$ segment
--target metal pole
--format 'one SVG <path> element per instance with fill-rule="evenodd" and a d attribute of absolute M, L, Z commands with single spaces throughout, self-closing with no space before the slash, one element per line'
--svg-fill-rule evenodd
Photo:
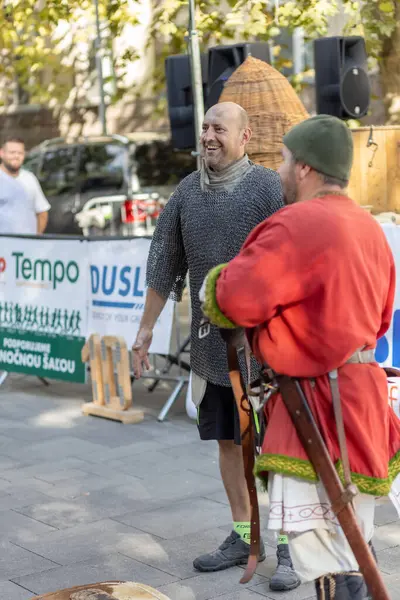
<path fill-rule="evenodd" d="M 195 0 L 189 0 L 189 52 L 191 68 L 192 88 L 194 111 L 197 165 L 199 170 L 201 166 L 200 147 L 200 139 L 202 124 L 204 116 L 204 107 L 203 92 L 200 48 L 198 34 L 196 29 L 195 10 Z"/>
<path fill-rule="evenodd" d="M 96 65 L 98 77 L 99 93 L 100 97 L 99 108 L 99 119 L 102 125 L 102 131 L 103 135 L 107 135 L 106 110 L 103 79 L 102 60 L 102 44 L 100 28 L 99 8 L 98 4 L 98 0 L 94 0 L 96 17 L 96 38 L 95 42 L 96 52 Z"/>

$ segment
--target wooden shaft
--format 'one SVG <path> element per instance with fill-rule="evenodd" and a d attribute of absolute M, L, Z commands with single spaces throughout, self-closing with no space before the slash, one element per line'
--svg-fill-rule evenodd
<path fill-rule="evenodd" d="M 297 381 L 285 376 L 278 376 L 277 378 L 284 403 L 293 422 L 300 440 L 319 478 L 324 486 L 332 506 L 340 504 L 345 494 L 345 490 L 334 466 L 323 439 L 319 431 L 300 385 Z M 358 526 L 355 514 L 350 502 L 347 502 L 337 514 L 337 518 L 358 563 L 373 600 L 391 600 L 374 558 Z"/>
<path fill-rule="evenodd" d="M 260 533 L 259 510 L 257 492 L 254 471 L 254 465 L 255 461 L 254 452 L 254 431 L 252 417 L 252 407 L 247 397 L 241 376 L 240 369 L 238 361 L 236 348 L 228 343 L 227 349 L 229 370 L 229 374 L 239 415 L 243 458 L 245 476 L 250 499 L 251 513 L 251 535 L 250 552 L 246 570 L 239 583 L 246 583 L 250 581 L 257 567 L 260 551 Z"/>

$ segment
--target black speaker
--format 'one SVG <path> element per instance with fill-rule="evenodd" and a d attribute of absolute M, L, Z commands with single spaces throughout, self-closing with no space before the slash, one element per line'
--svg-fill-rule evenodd
<path fill-rule="evenodd" d="M 187 149 L 196 147 L 194 120 L 194 112 L 192 88 L 190 60 L 187 54 L 168 56 L 165 62 L 165 72 L 166 76 L 168 108 L 171 131 L 171 135 L 173 146 L 177 149 Z M 207 55 L 203 54 L 201 58 L 203 85 L 203 94 L 205 99 L 207 80 Z"/>
<path fill-rule="evenodd" d="M 206 106 L 209 108 L 218 102 L 226 82 L 233 73 L 246 59 L 249 55 L 269 63 L 270 61 L 270 51 L 269 44 L 264 42 L 258 42 L 256 43 L 241 43 L 225 46 L 217 46 L 209 49 L 208 56 L 208 89 Z"/>
<path fill-rule="evenodd" d="M 357 36 L 349 37 L 332 37 L 317 39 L 314 43 L 315 77 L 317 112 L 321 114 L 328 114 L 343 119 L 353 118 L 357 119 L 365 115 L 368 111 L 371 93 L 369 79 L 367 71 L 367 56 L 364 38 Z"/>

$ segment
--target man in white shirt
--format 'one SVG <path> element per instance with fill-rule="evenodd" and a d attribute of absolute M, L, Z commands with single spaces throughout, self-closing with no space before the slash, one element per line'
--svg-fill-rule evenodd
<path fill-rule="evenodd" d="M 21 168 L 25 158 L 25 145 L 23 140 L 17 137 L 9 137 L 4 142 L 0 150 L 0 233 L 43 234 L 47 225 L 50 205 L 44 195 L 39 182 L 34 174 Z"/>

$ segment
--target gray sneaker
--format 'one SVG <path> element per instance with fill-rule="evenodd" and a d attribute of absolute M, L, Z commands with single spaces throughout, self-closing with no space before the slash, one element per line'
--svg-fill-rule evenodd
<path fill-rule="evenodd" d="M 230 534 L 217 550 L 199 557 L 194 560 L 193 565 L 196 570 L 203 572 L 210 572 L 222 570 L 238 565 L 247 564 L 249 555 L 250 545 L 244 542 L 241 538 L 234 530 Z M 265 560 L 265 548 L 262 540 L 260 540 L 260 553 L 259 562 Z"/>
<path fill-rule="evenodd" d="M 288 545 L 284 544 L 280 544 L 277 548 L 277 555 L 278 563 L 277 568 L 270 581 L 270 589 L 274 591 L 288 591 L 297 588 L 301 583 L 300 579 L 294 569 L 291 559 Z"/>

